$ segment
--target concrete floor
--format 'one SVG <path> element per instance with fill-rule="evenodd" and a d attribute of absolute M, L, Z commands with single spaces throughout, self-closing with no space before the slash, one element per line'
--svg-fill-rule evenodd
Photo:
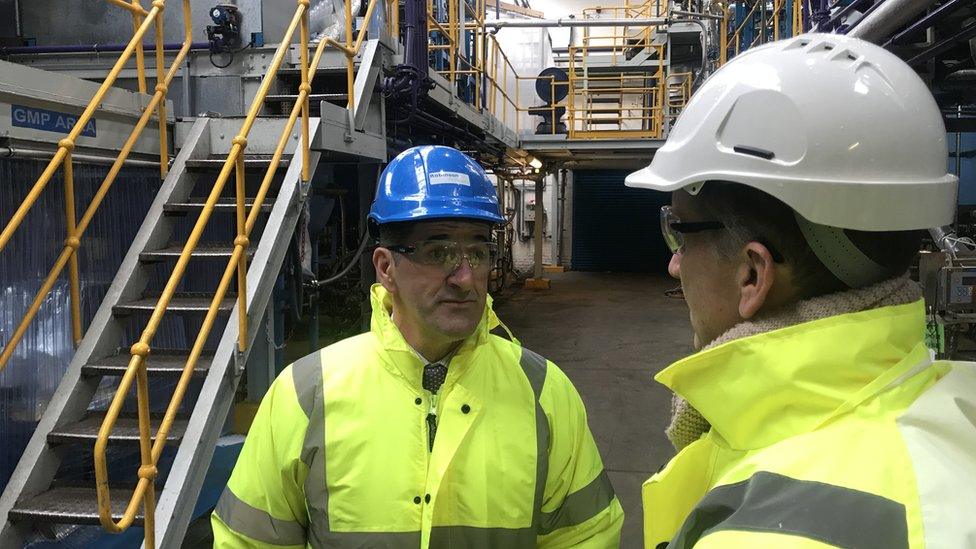
<path fill-rule="evenodd" d="M 501 297 L 495 311 L 522 343 L 557 364 L 574 383 L 586 406 L 590 425 L 611 480 L 626 514 L 621 546 L 626 549 L 642 547 L 642 511 L 640 495 L 640 485 L 675 453 L 663 432 L 670 415 L 670 392 L 652 379 L 653 375 L 677 359 L 690 354 L 692 337 L 684 300 L 665 297 L 663 292 L 678 285 L 676 281 L 663 275 L 568 272 L 548 275 L 553 284 L 549 291 L 521 290 Z"/>

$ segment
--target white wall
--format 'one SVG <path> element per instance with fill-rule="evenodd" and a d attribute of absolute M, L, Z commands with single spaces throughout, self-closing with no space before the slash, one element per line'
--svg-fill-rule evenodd
<path fill-rule="evenodd" d="M 583 9 L 600 6 L 607 7 L 624 6 L 624 1 L 618 0 L 531 0 L 530 5 L 533 9 L 543 12 L 547 19 L 565 18 L 573 15 L 580 19 Z M 565 47 L 569 44 L 570 29 L 566 28 L 553 28 L 549 30 L 554 47 Z M 582 29 L 575 29 L 577 34 L 581 33 Z"/>

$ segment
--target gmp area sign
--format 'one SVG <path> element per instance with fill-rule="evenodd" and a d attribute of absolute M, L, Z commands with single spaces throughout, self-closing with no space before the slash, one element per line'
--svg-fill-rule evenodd
<path fill-rule="evenodd" d="M 11 117 L 13 126 L 65 134 L 70 132 L 78 120 L 78 116 L 76 115 L 43 109 L 27 107 L 18 105 L 11 105 Z M 80 135 L 90 137 L 96 137 L 96 121 L 92 118 L 85 126 Z"/>

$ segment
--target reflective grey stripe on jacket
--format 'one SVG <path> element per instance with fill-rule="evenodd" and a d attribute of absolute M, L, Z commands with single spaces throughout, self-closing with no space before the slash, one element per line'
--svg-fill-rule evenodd
<path fill-rule="evenodd" d="M 704 536 L 718 531 L 737 530 L 786 534 L 807 538 L 847 549 L 905 549 L 909 548 L 907 519 L 904 505 L 878 495 L 820 482 L 800 480 L 769 472 L 757 472 L 747 480 L 714 488 L 701 500 L 685 521 L 675 538 L 667 545 L 668 549 L 690 549 Z"/>

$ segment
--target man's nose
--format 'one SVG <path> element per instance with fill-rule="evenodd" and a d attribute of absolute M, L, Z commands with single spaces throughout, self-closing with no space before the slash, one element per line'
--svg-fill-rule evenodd
<path fill-rule="evenodd" d="M 463 258 L 460 264 L 451 274 L 448 278 L 448 282 L 453 286 L 465 290 L 469 290 L 473 288 L 473 271 L 466 258 Z"/>
<path fill-rule="evenodd" d="M 671 276 L 676 279 L 680 279 L 680 263 L 681 253 L 675 253 L 674 255 L 673 253 L 668 266 L 668 271 Z"/>

